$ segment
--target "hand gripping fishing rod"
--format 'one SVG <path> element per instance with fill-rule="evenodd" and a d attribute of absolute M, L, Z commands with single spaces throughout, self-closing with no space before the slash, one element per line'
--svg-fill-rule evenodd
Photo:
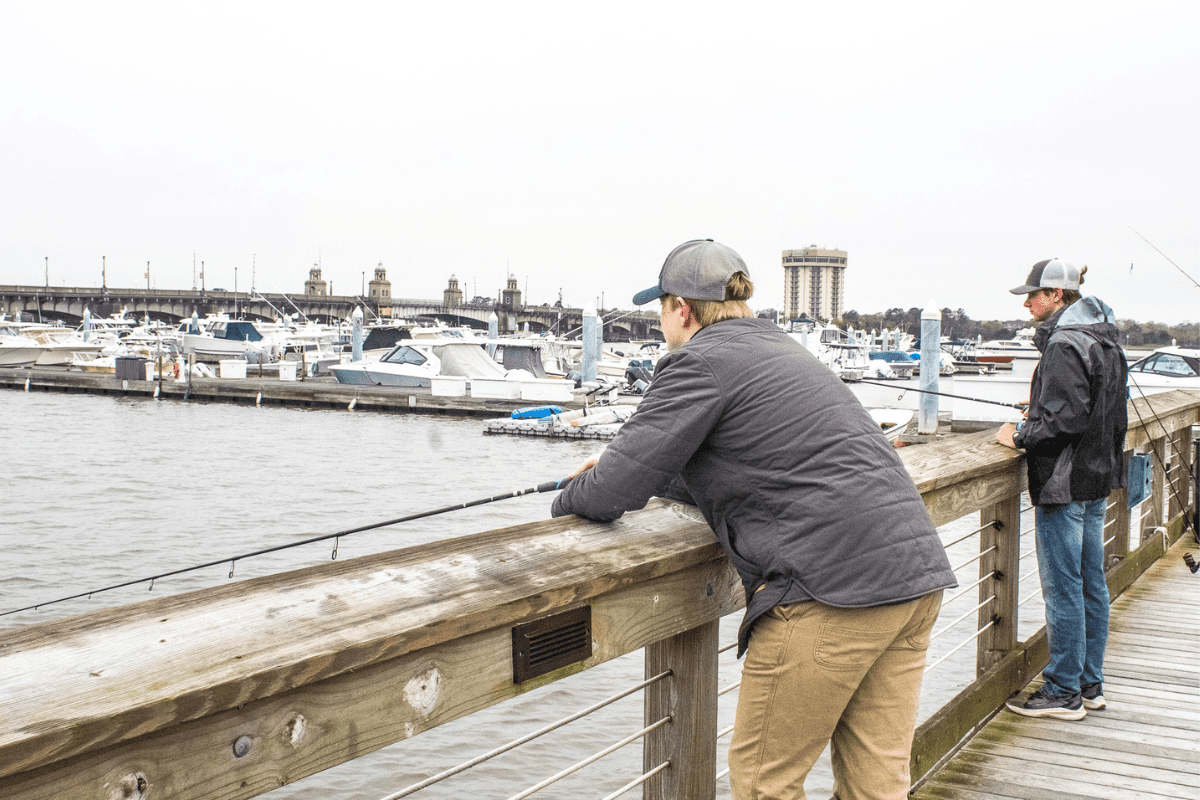
<path fill-rule="evenodd" d="M 843 379 L 848 383 L 857 383 L 873 385 L 888 388 L 899 389 L 901 393 L 910 391 L 929 394 L 981 403 L 992 404 L 1012 408 L 1023 411 L 1027 408 L 1029 404 L 1019 403 L 1012 403 L 971 397 L 903 386 L 899 386 L 862 379 Z"/>
<path fill-rule="evenodd" d="M 336 540 L 331 558 L 336 560 L 338 552 L 338 540 L 344 536 L 485 504 L 531 494 L 557 491 L 568 485 L 572 478 L 568 477 L 555 481 L 548 481 L 533 487 L 413 514 L 398 518 L 313 537 L 299 541 L 224 558 L 151 576 L 144 577 L 97 589 L 8 611 L 0 612 L 0 617 L 84 597 L 89 597 L 94 594 L 146 582 L 150 583 L 151 591 L 156 580 L 227 563 L 230 564 L 229 578 L 233 577 L 236 561 L 331 539 Z"/>

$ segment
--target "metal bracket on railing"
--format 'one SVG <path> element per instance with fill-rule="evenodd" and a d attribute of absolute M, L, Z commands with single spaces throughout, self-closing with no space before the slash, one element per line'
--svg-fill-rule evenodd
<path fill-rule="evenodd" d="M 991 522 L 991 525 L 998 531 L 1002 531 L 1005 527 L 1004 523 L 1001 520 L 997 519 Z"/>
<path fill-rule="evenodd" d="M 993 576 L 995 580 L 999 581 L 1004 578 L 1004 572 L 1000 570 L 993 570 Z"/>

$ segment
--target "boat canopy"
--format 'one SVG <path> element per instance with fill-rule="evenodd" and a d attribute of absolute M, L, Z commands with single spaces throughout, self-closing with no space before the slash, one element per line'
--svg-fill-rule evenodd
<path fill-rule="evenodd" d="M 401 340 L 409 340 L 413 338 L 409 329 L 396 327 L 386 327 L 384 328 L 374 328 L 370 330 L 362 345 L 362 350 L 372 350 L 385 349 L 395 347 Z"/>
<path fill-rule="evenodd" d="M 500 360 L 505 370 L 518 369 L 526 370 L 539 380 L 548 378 L 541 360 L 540 352 L 536 348 L 519 346 L 501 346 Z"/>
<path fill-rule="evenodd" d="M 252 323 L 244 321 L 228 321 L 230 322 L 218 323 L 212 327 L 214 338 L 236 341 L 257 342 L 264 338 Z"/>
<path fill-rule="evenodd" d="M 494 377 L 501 378 L 505 377 L 505 368 L 489 357 L 485 349 L 477 344 L 464 340 L 463 343 L 434 345 L 433 350 L 441 362 L 440 374 L 444 376 L 457 376 L 487 378 Z"/>

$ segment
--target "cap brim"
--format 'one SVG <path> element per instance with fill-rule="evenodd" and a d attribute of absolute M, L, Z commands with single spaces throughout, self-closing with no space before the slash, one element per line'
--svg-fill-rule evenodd
<path fill-rule="evenodd" d="M 655 286 L 637 293 L 633 298 L 633 305 L 638 306 L 645 305 L 666 295 L 666 293 L 659 285 Z"/>
<path fill-rule="evenodd" d="M 1038 291 L 1041 287 L 1027 285 L 1023 285 L 1009 290 L 1014 294 L 1027 294 L 1031 292 Z"/>

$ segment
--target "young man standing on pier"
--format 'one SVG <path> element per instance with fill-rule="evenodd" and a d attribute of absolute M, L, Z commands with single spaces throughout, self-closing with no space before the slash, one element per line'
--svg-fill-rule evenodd
<path fill-rule="evenodd" d="M 599 459 L 586 463 L 554 502 L 553 513 L 610 521 L 660 495 L 697 505 L 740 574 L 748 601 L 737 644 L 745 662 L 729 759 L 731 784 L 736 800 L 802 799 L 804 779 L 826 745 L 830 744 L 838 800 L 903 800 L 909 789 L 909 758 L 930 631 L 940 608 L 942 590 L 955 585 L 954 575 L 921 498 L 890 443 L 842 381 L 769 320 L 756 319 L 746 303 L 754 290 L 745 263 L 734 250 L 707 239 L 680 244 L 666 259 L 656 285 L 633 298 L 636 306 L 661 299 L 661 323 L 670 352 L 659 360 L 652 383 L 637 409 Z"/>
<path fill-rule="evenodd" d="M 1104 563 L 1104 524 L 1109 493 L 1125 486 L 1124 447 L 1127 424 L 1127 364 L 1119 345 L 1114 312 L 1098 298 L 1079 295 L 1084 271 L 1058 258 L 1036 263 L 1024 284 L 1009 291 L 1027 296 L 1024 304 L 1039 325 L 1033 341 L 1042 354 L 1032 376 L 1027 417 L 1017 427 L 1006 423 L 996 437 L 1001 444 L 1026 450 L 1030 499 L 1035 507 L 1036 547 L 1047 622 L 1050 660 L 1043 672 L 1044 684 L 1024 702 L 1010 701 L 1007 708 L 1021 715 L 1072 720 L 1083 719 L 1088 709 L 1104 709 L 1103 665 L 1108 629 L 1109 602 Z"/>

